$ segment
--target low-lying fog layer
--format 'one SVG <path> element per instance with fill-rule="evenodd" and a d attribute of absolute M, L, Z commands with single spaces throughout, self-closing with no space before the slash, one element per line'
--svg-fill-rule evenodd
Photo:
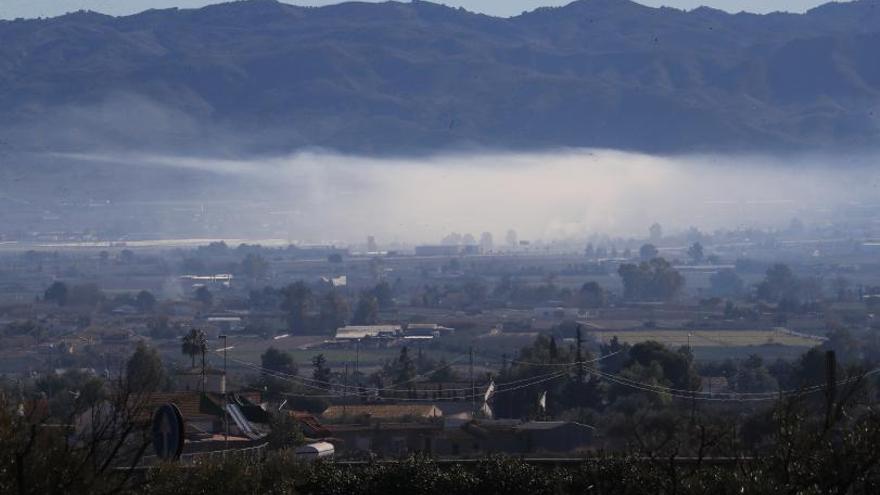
<path fill-rule="evenodd" d="M 782 226 L 796 216 L 806 221 L 828 221 L 838 208 L 878 203 L 880 172 L 867 157 L 846 159 L 790 157 L 786 158 L 697 156 L 659 157 L 604 150 L 567 150 L 549 153 L 519 154 L 493 153 L 439 155 L 426 158 L 375 159 L 324 153 L 306 153 L 254 161 L 161 156 L 65 155 L 81 166 L 98 163 L 124 173 L 130 166 L 159 178 L 183 170 L 196 175 L 183 199 L 197 197 L 203 181 L 224 191 L 212 199 L 251 202 L 261 205 L 267 216 L 285 217 L 287 232 L 264 232 L 265 236 L 279 236 L 314 242 L 330 240 L 361 241 L 369 234 L 386 241 L 435 242 L 450 232 L 470 233 L 493 232 L 498 242 L 509 227 L 517 230 L 523 239 L 579 237 L 598 232 L 614 235 L 644 235 L 651 224 L 658 221 L 669 231 L 695 226 L 701 229 Z M 240 229 L 253 233 L 252 217 Z M 230 235 L 239 227 L 231 223 L 224 225 Z M 174 219 L 162 218 L 166 225 Z"/>

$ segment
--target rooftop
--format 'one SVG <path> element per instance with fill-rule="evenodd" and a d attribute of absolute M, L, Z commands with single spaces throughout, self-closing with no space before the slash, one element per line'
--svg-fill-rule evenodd
<path fill-rule="evenodd" d="M 425 418 L 430 417 L 439 417 L 443 415 L 442 411 L 435 406 L 430 404 L 367 404 L 365 405 L 333 405 L 323 412 L 322 417 L 329 419 L 335 419 L 347 416 L 368 416 L 372 418 L 399 418 L 409 416 L 421 417 Z"/>
<path fill-rule="evenodd" d="M 337 329 L 336 334 L 336 339 L 361 339 L 369 337 L 377 337 L 383 335 L 394 335 L 399 334 L 402 330 L 401 325 L 373 325 L 371 326 L 347 326 Z"/>

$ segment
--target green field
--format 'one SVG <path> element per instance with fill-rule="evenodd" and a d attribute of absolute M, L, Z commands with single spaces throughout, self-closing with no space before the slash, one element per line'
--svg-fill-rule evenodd
<path fill-rule="evenodd" d="M 745 359 L 752 355 L 756 355 L 762 358 L 766 364 L 781 358 L 785 360 L 793 360 L 798 358 L 809 349 L 809 347 L 776 345 L 763 345 L 765 346 L 717 347 L 695 347 L 693 351 L 696 361 L 722 361 L 726 359 L 735 359 L 733 360 Z"/>
<path fill-rule="evenodd" d="M 714 330 L 710 331 L 676 330 L 646 330 L 618 330 L 589 332 L 598 340 L 606 344 L 615 336 L 623 343 L 634 344 L 651 340 L 660 342 L 670 348 L 675 349 L 690 344 L 696 359 L 702 361 L 712 361 L 728 359 L 743 359 L 751 355 L 758 355 L 766 361 L 772 361 L 778 358 L 787 359 L 795 359 L 810 348 L 822 342 L 776 330 Z"/>
<path fill-rule="evenodd" d="M 811 347 L 820 343 L 819 341 L 774 330 L 719 330 L 707 331 L 683 330 L 632 330 L 594 331 L 590 333 L 600 341 L 606 343 L 616 336 L 619 341 L 631 344 L 652 340 L 657 341 L 673 348 L 689 345 L 694 348 L 707 347 L 738 347 L 775 345 L 805 347 Z"/>

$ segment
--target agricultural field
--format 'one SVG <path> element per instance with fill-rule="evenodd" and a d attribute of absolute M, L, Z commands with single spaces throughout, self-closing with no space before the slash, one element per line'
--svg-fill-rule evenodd
<path fill-rule="evenodd" d="M 702 331 L 681 329 L 677 330 L 642 329 L 638 330 L 603 330 L 590 332 L 599 342 L 607 343 L 615 336 L 623 343 L 634 344 L 651 340 L 660 342 L 671 348 L 676 348 L 689 345 L 694 348 L 709 347 L 785 346 L 810 347 L 820 344 L 820 340 L 789 332 L 783 329 L 771 330 L 720 330 Z"/>

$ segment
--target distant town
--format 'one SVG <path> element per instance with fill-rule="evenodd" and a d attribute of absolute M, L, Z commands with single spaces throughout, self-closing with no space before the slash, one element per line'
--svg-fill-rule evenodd
<path fill-rule="evenodd" d="M 145 394 L 136 420 L 148 425 L 154 409 L 173 403 L 184 425 L 178 458 L 191 463 L 207 456 L 255 452 L 291 444 L 299 455 L 344 460 L 399 459 L 416 454 L 442 459 L 476 459 L 495 453 L 561 459 L 627 448 L 637 439 L 647 451 L 664 448 L 671 438 L 684 454 L 693 455 L 691 423 L 698 414 L 707 427 L 724 428 L 728 418 L 759 414 L 781 397 L 827 385 L 827 361 L 832 354 L 841 371 L 874 372 L 880 355 L 876 314 L 880 306 L 880 243 L 807 227 L 795 219 L 783 230 L 704 233 L 694 229 L 669 235 L 656 223 L 639 239 L 592 238 L 583 242 L 536 246 L 508 231 L 499 242 L 488 232 L 480 236 L 451 234 L 435 245 L 418 245 L 407 251 L 389 250 L 373 237 L 356 246 L 274 246 L 216 241 L 185 247 L 141 246 L 115 242 L 0 252 L 0 366 L 4 401 L 27 414 L 28 421 L 68 425 L 71 439 L 95 429 L 95 410 L 113 406 L 114 383 Z M 738 441 L 760 449 L 759 427 L 747 420 L 730 433 Z M 132 462 L 145 466 L 160 462 L 165 454 L 147 449 Z M 678 418 L 664 422 L 671 410 Z"/>

